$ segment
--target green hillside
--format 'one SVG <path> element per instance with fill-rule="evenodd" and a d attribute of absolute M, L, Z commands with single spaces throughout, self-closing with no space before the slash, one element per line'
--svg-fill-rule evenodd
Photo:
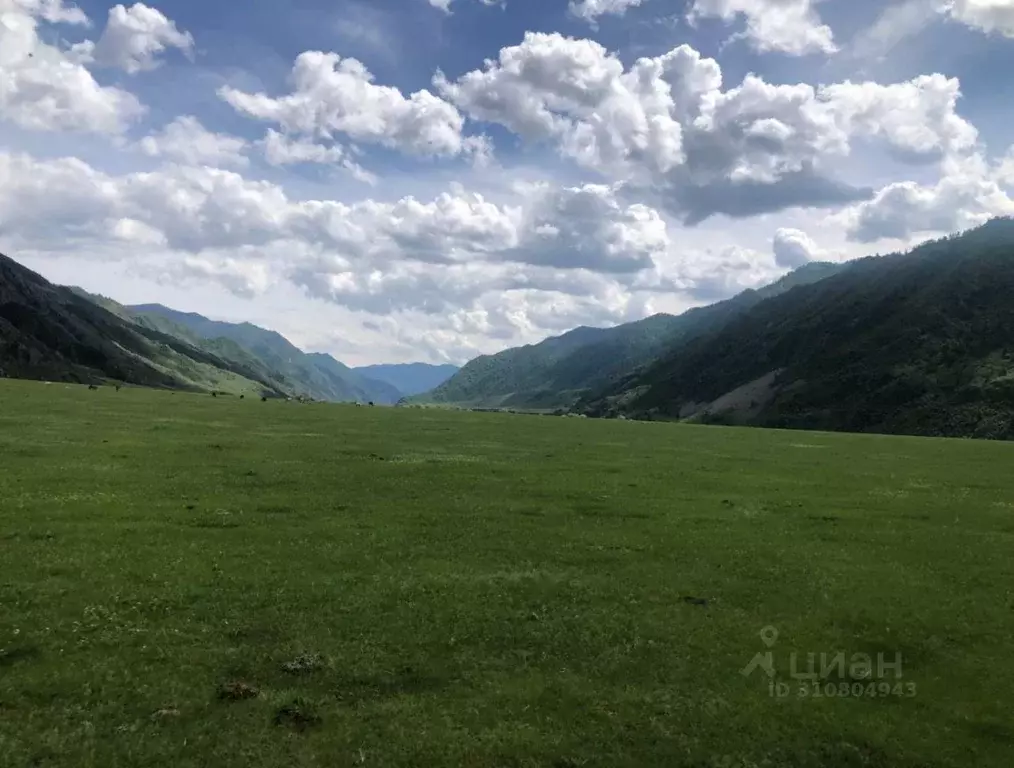
<path fill-rule="evenodd" d="M 584 395 L 604 388 L 662 355 L 672 346 L 717 328 L 765 298 L 821 279 L 840 270 L 842 265 L 816 262 L 800 269 L 761 290 L 748 290 L 728 300 L 706 307 L 693 309 L 679 316 L 662 314 L 611 328 L 579 328 L 536 344 L 512 349 L 493 355 L 479 357 L 465 365 L 457 374 L 432 391 L 410 399 L 414 402 L 490 408 L 553 409 L 571 406 Z"/>
<path fill-rule="evenodd" d="M 109 382 L 198 391 L 221 391 L 239 394 L 280 394 L 273 383 L 261 377 L 259 370 L 218 356 L 211 351 L 154 328 L 139 326 L 118 312 L 115 303 L 107 300 L 97 303 L 81 291 L 53 285 L 37 274 L 0 254 L 0 376 L 97 384 Z"/>
<path fill-rule="evenodd" d="M 387 404 L 396 403 L 403 394 L 387 383 L 373 380 L 363 376 L 326 354 L 308 354 L 299 349 L 280 334 L 249 323 L 232 323 L 211 320 L 199 314 L 181 312 L 156 304 L 126 306 L 127 311 L 136 322 L 158 328 L 170 333 L 178 333 L 211 346 L 217 353 L 258 366 L 268 376 L 295 393 L 326 401 L 374 401 Z"/>
<path fill-rule="evenodd" d="M 625 415 L 637 418 L 687 418 L 792 428 L 1003 438 L 1014 438 L 1014 288 L 1014 220 L 1000 219 L 966 233 L 926 244 L 910 252 L 854 261 L 839 274 L 761 302 L 722 328 L 686 343 L 647 369 L 581 402 L 577 409 L 591 415 Z"/>

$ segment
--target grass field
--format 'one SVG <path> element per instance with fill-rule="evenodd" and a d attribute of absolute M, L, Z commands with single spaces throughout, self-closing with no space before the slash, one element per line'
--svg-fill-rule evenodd
<path fill-rule="evenodd" d="M 250 766 L 579 766 L 820 767 L 1011 766 L 1014 745 L 1014 446 L 998 443 L 819 434 L 529 416 L 317 405 L 0 380 L 0 766 Z M 872 680 L 848 668 L 811 684 L 793 678 L 792 655 L 843 653 L 902 660 L 902 679 L 874 667 Z M 769 625 L 779 632 L 770 649 L 783 696 L 773 696 L 765 672 L 740 673 L 766 646 L 758 632 Z"/>

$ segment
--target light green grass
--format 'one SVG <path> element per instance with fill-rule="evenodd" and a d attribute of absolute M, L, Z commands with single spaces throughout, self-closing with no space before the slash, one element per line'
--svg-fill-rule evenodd
<path fill-rule="evenodd" d="M 753 430 L 451 411 L 338 406 L 0 381 L 0 766 L 121 766 L 742 766 L 1009 766 L 1014 752 L 1014 447 L 1008 444 Z M 902 654 L 904 683 L 915 683 L 915 695 L 772 699 L 765 675 L 739 672 L 764 647 L 757 632 L 769 624 L 780 632 L 773 652 L 780 681 L 789 681 L 789 653 Z M 235 701 L 217 697 L 227 682 L 252 686 L 258 695 Z"/>

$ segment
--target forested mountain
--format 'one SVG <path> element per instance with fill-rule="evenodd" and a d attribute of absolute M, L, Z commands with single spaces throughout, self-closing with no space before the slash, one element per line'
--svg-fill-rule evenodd
<path fill-rule="evenodd" d="M 225 359 L 175 336 L 141 326 L 95 303 L 82 292 L 51 284 L 39 275 L 0 254 L 0 374 L 11 377 L 89 383 L 112 381 L 157 387 L 206 391 L 216 389 L 238 393 L 281 394 L 271 383 L 262 379 L 258 371 L 239 362 Z"/>
<path fill-rule="evenodd" d="M 722 325 L 768 296 L 776 295 L 796 286 L 812 283 L 838 271 L 842 265 L 814 262 L 759 290 L 747 290 L 730 299 L 705 307 L 693 309 L 678 316 L 662 314 L 611 328 L 580 327 L 560 336 L 547 339 L 537 344 L 512 349 L 493 355 L 479 357 L 467 364 L 449 380 L 432 391 L 411 399 L 415 402 L 436 403 L 460 406 L 552 409 L 571 406 L 587 393 L 604 389 L 619 379 L 664 354 L 671 347 Z"/>
<path fill-rule="evenodd" d="M 589 415 L 702 420 L 793 428 L 1006 438 L 1014 438 L 1014 246 L 1014 221 L 1000 218 L 972 231 L 925 244 L 907 253 L 861 259 L 828 278 L 764 300 L 722 326 L 673 348 L 654 364 L 581 400 L 576 409 Z"/>

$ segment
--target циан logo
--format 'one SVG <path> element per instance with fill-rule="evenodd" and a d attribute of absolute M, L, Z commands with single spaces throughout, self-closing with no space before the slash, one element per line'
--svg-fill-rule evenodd
<path fill-rule="evenodd" d="M 786 675 L 794 684 L 780 678 L 774 648 L 780 632 L 773 626 L 767 626 L 760 630 L 759 635 L 766 650 L 757 653 L 739 673 L 748 678 L 759 670 L 767 676 L 769 696 L 784 698 L 794 694 L 799 698 L 916 696 L 915 682 L 903 682 L 903 661 L 901 653 L 893 653 L 893 660 L 888 660 L 888 654 L 848 653 L 844 651 L 801 654 L 793 650 L 784 656 L 788 669 Z"/>

